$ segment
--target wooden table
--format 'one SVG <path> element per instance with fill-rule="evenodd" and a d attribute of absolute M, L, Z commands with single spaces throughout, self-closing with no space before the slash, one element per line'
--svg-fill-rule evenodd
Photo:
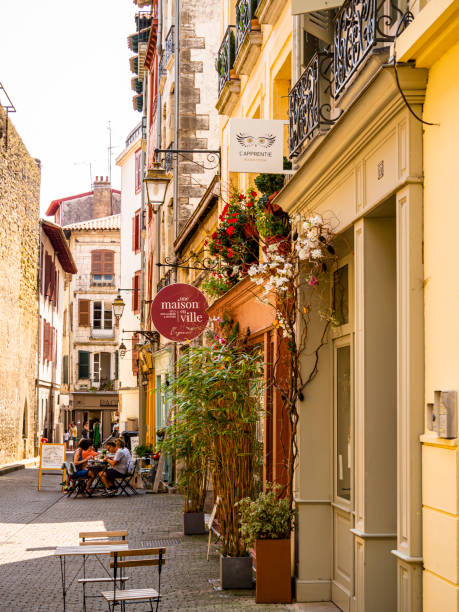
<path fill-rule="evenodd" d="M 110 545 L 91 546 L 70 546 L 56 547 L 54 554 L 54 556 L 59 557 L 61 570 L 62 589 L 63 599 L 63 609 L 66 610 L 66 595 L 71 586 L 80 572 L 81 568 L 83 568 L 85 578 L 85 568 L 86 558 L 89 556 L 93 556 L 108 555 L 112 552 L 127 550 L 128 548 L 128 544 L 122 545 Z M 79 568 L 74 576 L 68 585 L 66 583 L 66 557 L 83 557 L 83 563 Z"/>

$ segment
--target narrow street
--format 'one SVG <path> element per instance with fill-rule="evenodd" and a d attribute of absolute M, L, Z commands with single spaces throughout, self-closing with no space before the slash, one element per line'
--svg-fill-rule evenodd
<path fill-rule="evenodd" d="M 162 575 L 163 599 L 160 606 L 161 612 L 182 610 L 193 611 L 247 610 L 297 610 L 296 605 L 255 605 L 254 591 L 217 592 L 208 579 L 217 579 L 219 574 L 218 555 L 214 547 L 208 563 L 206 559 L 206 536 L 184 537 L 181 522 L 182 498 L 178 495 L 161 495 L 153 496 L 141 494 L 135 497 L 95 498 L 68 498 L 56 492 L 57 476 L 45 476 L 43 491 L 37 492 L 37 470 L 28 469 L 10 473 L 0 478 L 0 586 L 2 609 L 9 611 L 56 611 L 62 609 L 61 581 L 58 560 L 52 555 L 55 545 L 70 545 L 78 542 L 78 532 L 83 531 L 128 529 L 130 546 L 166 545 L 167 562 Z M 69 612 L 82 610 L 81 587 L 74 583 L 68 594 L 68 608 Z M 130 573 L 133 586 L 146 586 L 151 567 Z M 87 610 L 105 610 L 102 599 L 90 599 Z M 69 561 L 69 575 L 74 575 L 79 562 Z M 328 605 L 324 608 L 319 605 L 304 610 L 329 610 Z M 130 606 L 130 610 L 144 610 L 145 606 L 139 605 Z M 88 564 L 90 576 L 92 570 L 100 571 Z"/>

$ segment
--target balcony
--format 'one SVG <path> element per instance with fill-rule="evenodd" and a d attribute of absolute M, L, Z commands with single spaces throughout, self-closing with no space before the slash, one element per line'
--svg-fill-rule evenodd
<path fill-rule="evenodd" d="M 286 6 L 285 0 L 259 0 L 257 9 L 255 14 L 260 24 L 265 24 L 274 25 L 279 17 Z"/>
<path fill-rule="evenodd" d="M 158 283 L 157 286 L 157 293 L 163 289 L 165 287 L 171 284 L 172 282 L 172 270 L 169 270 L 161 279 Z"/>
<path fill-rule="evenodd" d="M 331 84 L 330 80 L 332 60 L 331 54 L 316 52 L 301 76 L 289 94 L 289 143 L 290 157 L 295 157 L 300 153 L 305 142 L 312 140 L 317 134 L 325 132 L 335 122 L 331 118 Z"/>
<path fill-rule="evenodd" d="M 172 62 L 172 58 L 174 54 L 174 26 L 171 26 L 169 30 L 165 40 L 164 53 L 164 66 L 166 69 L 170 69 Z"/>
<path fill-rule="evenodd" d="M 373 49 L 386 47 L 395 40 L 395 30 L 400 19 L 404 13 L 401 0 L 388 0 L 379 3 L 375 0 L 346 0 L 336 16 L 334 27 L 334 95 L 335 99 L 339 98 L 348 86 L 356 73 L 360 70 Z M 404 23 L 405 28 L 412 19 L 408 18 Z"/>
<path fill-rule="evenodd" d="M 234 69 L 234 65 L 236 50 L 235 26 L 228 26 L 224 36 L 217 56 L 216 67 L 218 75 L 218 93 L 219 97 L 216 106 L 219 114 L 230 114 L 237 102 L 241 88 L 240 81 Z"/>
<path fill-rule="evenodd" d="M 255 13 L 258 4 L 258 0 L 238 0 L 236 7 L 236 25 L 235 44 L 236 56 L 234 64 L 234 68 L 237 74 L 249 75 L 261 51 L 261 47 L 263 38 L 260 25 L 255 17 Z"/>

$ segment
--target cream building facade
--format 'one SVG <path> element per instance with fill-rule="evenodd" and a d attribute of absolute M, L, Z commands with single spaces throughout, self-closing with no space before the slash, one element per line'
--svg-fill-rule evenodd
<path fill-rule="evenodd" d="M 121 169 L 121 203 L 120 226 L 122 228 L 120 240 L 120 293 L 125 303 L 123 314 L 120 324 L 120 340 L 126 347 L 127 351 L 124 357 L 120 355 L 119 368 L 119 396 L 120 430 L 138 430 L 139 412 L 139 390 L 137 382 L 137 352 L 134 347 L 142 341 L 134 332 L 140 329 L 140 291 L 142 260 L 141 252 L 143 216 L 142 211 L 143 172 L 142 129 L 141 123 L 128 134 L 124 151 L 118 156 L 116 163 Z M 125 334 L 122 330 L 129 330 Z"/>
<path fill-rule="evenodd" d="M 49 442 L 62 442 L 66 407 L 61 410 L 59 403 L 62 379 L 63 365 L 63 332 L 64 306 L 65 298 L 64 291 L 66 279 L 77 272 L 76 266 L 72 256 L 62 228 L 46 220 L 41 220 L 40 243 L 39 309 L 39 336 L 38 359 L 38 413 L 37 426 L 39 434 L 47 438 Z"/>

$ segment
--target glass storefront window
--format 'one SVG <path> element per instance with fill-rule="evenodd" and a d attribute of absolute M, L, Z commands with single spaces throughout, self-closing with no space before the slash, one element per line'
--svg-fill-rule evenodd
<path fill-rule="evenodd" d="M 336 447 L 337 495 L 342 498 L 350 501 L 351 493 L 351 353 L 349 344 L 336 348 L 336 411 L 337 415 L 336 426 L 337 433 L 336 438 Z"/>

